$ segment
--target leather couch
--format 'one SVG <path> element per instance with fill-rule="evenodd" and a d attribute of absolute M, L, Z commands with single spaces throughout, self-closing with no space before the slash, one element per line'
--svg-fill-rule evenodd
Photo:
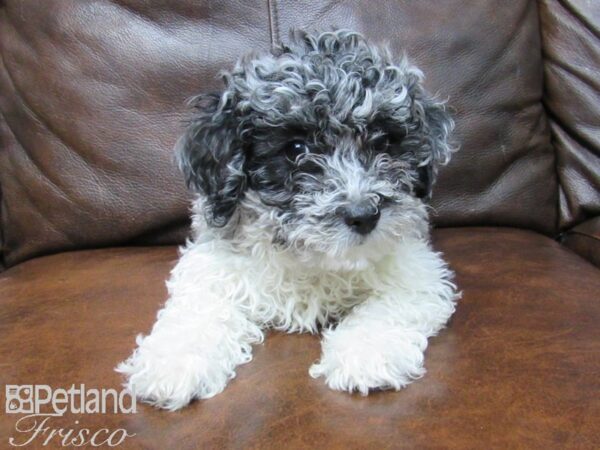
<path fill-rule="evenodd" d="M 430 343 L 426 357 L 427 376 L 399 392 L 380 392 L 364 397 L 330 391 L 306 372 L 320 352 L 318 336 L 271 334 L 223 394 L 171 414 L 140 404 L 136 414 L 67 414 L 53 419 L 53 428 L 125 429 L 132 435 L 120 448 L 600 448 L 600 270 L 600 196 L 600 3 L 586 0 L 397 2 L 393 1 L 151 1 L 0 0 L 0 184 L 1 188 L 0 383 L 119 388 L 122 380 L 112 369 L 132 351 L 137 332 L 148 332 L 166 295 L 164 282 L 188 230 L 188 195 L 173 162 L 172 149 L 186 113 L 185 99 L 196 93 L 220 88 L 217 72 L 249 49 L 267 50 L 275 42 L 286 41 L 290 27 L 357 29 L 375 41 L 387 41 L 397 54 L 404 50 L 427 74 L 426 86 L 452 104 L 461 150 L 441 173 L 432 198 L 435 246 L 447 255 L 464 295 L 449 326 Z M 14 428 L 19 415 L 1 413 L 0 442 L 8 448 L 9 436 L 25 439 Z M 24 448 L 42 447 L 41 438 Z M 60 447 L 55 438 L 45 448 Z"/>

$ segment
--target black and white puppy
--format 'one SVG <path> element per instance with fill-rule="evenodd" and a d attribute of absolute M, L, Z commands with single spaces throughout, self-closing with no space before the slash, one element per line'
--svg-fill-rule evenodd
<path fill-rule="evenodd" d="M 388 51 L 375 46 L 353 31 L 342 30 L 317 34 L 295 32 L 290 46 L 281 46 L 272 53 L 242 57 L 233 70 L 223 74 L 225 91 L 193 98 L 194 114 L 177 147 L 180 166 L 190 187 L 199 194 L 193 204 L 193 233 L 167 283 L 170 296 L 149 336 L 137 338 L 138 349 L 116 369 L 128 376 L 127 386 L 139 397 L 155 405 L 175 411 L 195 398 L 208 398 L 220 393 L 235 375 L 236 366 L 252 360 L 252 344 L 262 342 L 265 328 L 314 333 L 322 329 L 322 357 L 308 370 L 312 377 L 322 377 L 332 389 L 368 393 L 370 389 L 401 388 L 424 374 L 423 355 L 429 337 L 437 333 L 453 313 L 458 295 L 445 261 L 430 246 L 427 202 L 439 165 L 448 162 L 452 150 L 447 141 L 453 125 L 442 103 L 433 100 L 421 87 L 422 73 L 404 58 L 394 62 Z"/>

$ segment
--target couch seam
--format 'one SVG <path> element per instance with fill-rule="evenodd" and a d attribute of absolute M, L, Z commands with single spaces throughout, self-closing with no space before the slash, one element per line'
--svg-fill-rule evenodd
<path fill-rule="evenodd" d="M 275 47 L 279 42 L 279 35 L 277 9 L 276 0 L 267 0 L 268 17 L 269 25 L 269 31 L 271 47 Z"/>
<path fill-rule="evenodd" d="M 575 235 L 587 238 L 591 240 L 597 241 L 600 242 L 600 238 L 590 234 L 575 230 L 569 230 L 564 233 L 564 237 L 566 238 L 569 236 Z"/>
<path fill-rule="evenodd" d="M 537 5 L 538 25 L 538 29 L 540 40 L 540 46 L 542 77 L 542 96 L 540 102 L 546 118 L 549 137 L 549 141 L 553 155 L 553 160 L 554 173 L 557 187 L 555 209 L 556 213 L 554 229 L 555 236 L 555 240 L 560 240 L 561 236 L 560 224 L 561 220 L 561 197 L 562 187 L 559 170 L 559 159 L 556 144 L 555 135 L 552 126 L 553 119 L 551 113 L 548 109 L 545 101 L 547 93 L 546 76 L 546 62 L 547 58 L 545 52 L 545 42 L 542 19 L 542 2 L 545 0 L 535 0 Z"/>

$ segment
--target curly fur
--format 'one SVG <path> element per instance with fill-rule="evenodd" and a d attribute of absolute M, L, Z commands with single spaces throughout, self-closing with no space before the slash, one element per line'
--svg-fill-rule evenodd
<path fill-rule="evenodd" d="M 424 374 L 423 357 L 428 338 L 438 332 L 453 313 L 458 296 L 451 271 L 429 244 L 427 202 L 439 165 L 447 163 L 453 150 L 447 141 L 453 125 L 443 106 L 422 90 L 422 73 L 403 58 L 396 64 L 388 51 L 372 45 L 357 33 L 343 30 L 318 34 L 295 32 L 291 43 L 268 54 L 243 56 L 232 71 L 223 73 L 224 92 L 201 95 L 192 100 L 195 112 L 177 147 L 178 161 L 189 186 L 199 193 L 193 205 L 193 236 L 184 248 L 167 284 L 170 296 L 149 336 L 137 338 L 138 349 L 117 369 L 128 376 L 127 386 L 146 401 L 167 409 L 178 409 L 194 398 L 208 398 L 222 391 L 235 374 L 235 366 L 251 361 L 251 345 L 263 341 L 265 328 L 316 333 L 323 327 L 323 357 L 309 369 L 312 377 L 323 377 L 332 389 L 369 393 L 369 389 L 400 388 Z M 371 232 L 359 232 L 345 219 L 358 206 L 377 219 Z"/>

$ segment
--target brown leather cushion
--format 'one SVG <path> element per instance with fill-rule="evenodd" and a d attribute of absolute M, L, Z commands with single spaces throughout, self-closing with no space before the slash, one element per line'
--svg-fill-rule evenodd
<path fill-rule="evenodd" d="M 318 336 L 277 334 L 269 336 L 264 345 L 255 347 L 255 360 L 242 367 L 223 394 L 171 414 L 142 405 L 136 415 L 70 415 L 52 420 L 55 425 L 73 427 L 74 420 L 91 429 L 124 427 L 136 434 L 124 448 L 195 448 L 399 448 L 598 448 L 600 444 L 600 405 L 597 394 L 600 390 L 600 301 L 600 271 L 550 239 L 534 233 L 510 229 L 468 228 L 436 231 L 436 247 L 444 251 L 456 271 L 464 296 L 448 328 L 432 340 L 426 355 L 427 376 L 402 391 L 377 393 L 366 398 L 330 391 L 320 381 L 308 378 L 308 366 L 320 356 Z M 0 336 L 1 384 L 41 383 L 60 388 L 83 382 L 88 387 L 118 387 L 121 380 L 111 369 L 131 352 L 137 332 L 148 331 L 166 294 L 163 282 L 177 257 L 174 247 L 77 251 L 33 260 L 10 269 L 0 276 Z M 0 421 L 3 440 L 12 434 L 17 416 L 3 414 Z"/>
<path fill-rule="evenodd" d="M 454 106 L 457 123 L 456 140 L 463 146 L 448 168 L 443 170 L 433 200 L 438 225 L 492 224 L 519 226 L 551 233 L 556 227 L 557 183 L 548 129 L 542 106 L 542 59 L 537 4 L 531 0 L 495 1 L 398 2 L 393 0 L 345 1 L 200 2 L 195 0 L 161 1 L 76 2 L 68 0 L 7 0 L 0 5 L 0 146 L 1 214 L 5 263 L 11 265 L 35 255 L 62 250 L 140 242 L 181 242 L 188 221 L 183 182 L 172 164 L 172 148 L 181 127 L 185 99 L 195 93 L 219 88 L 215 75 L 248 49 L 267 49 L 273 40 L 285 40 L 290 26 L 324 29 L 333 26 L 355 28 L 376 41 L 388 41 L 395 52 L 405 49 L 427 75 L 427 87 Z"/>

